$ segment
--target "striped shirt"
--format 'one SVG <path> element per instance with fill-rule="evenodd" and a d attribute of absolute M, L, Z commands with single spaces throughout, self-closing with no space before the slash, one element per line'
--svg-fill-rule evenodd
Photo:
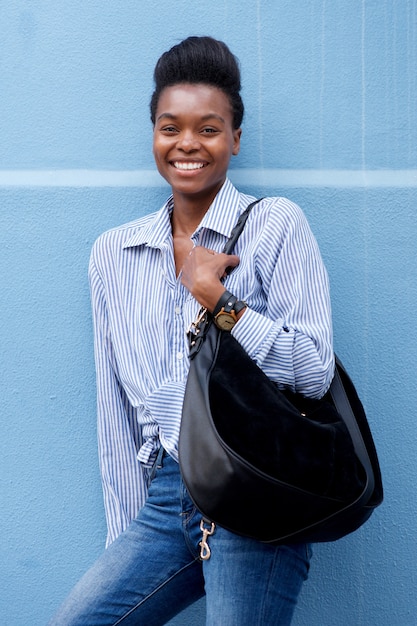
<path fill-rule="evenodd" d="M 95 357 L 97 378 L 99 454 L 108 529 L 108 543 L 114 540 L 136 515 L 146 497 L 149 468 L 161 443 L 174 459 L 178 460 L 178 443 L 183 399 L 189 363 L 186 331 L 198 312 L 199 305 L 176 276 L 170 218 L 174 203 L 171 197 L 159 211 L 105 233 L 94 243 L 89 268 L 95 335 Z M 321 397 L 329 387 L 334 370 L 328 278 L 315 240 L 300 208 L 285 198 L 268 197 L 254 207 L 235 248 L 241 264 L 226 278 L 225 287 L 249 306 L 231 332 L 269 377 L 280 385 L 313 397 Z M 239 215 L 254 198 L 239 192 L 227 179 L 192 237 L 193 244 L 221 251 Z"/>

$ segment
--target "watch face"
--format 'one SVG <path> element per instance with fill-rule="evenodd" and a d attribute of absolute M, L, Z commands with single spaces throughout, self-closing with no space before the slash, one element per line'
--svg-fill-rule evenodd
<path fill-rule="evenodd" d="M 222 330 L 229 331 L 232 329 L 236 322 L 233 316 L 229 313 L 223 312 L 221 312 L 216 316 L 215 321 L 217 326 Z"/>

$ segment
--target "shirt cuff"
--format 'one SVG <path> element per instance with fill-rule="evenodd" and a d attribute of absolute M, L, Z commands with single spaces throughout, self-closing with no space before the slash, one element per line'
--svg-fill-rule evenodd
<path fill-rule="evenodd" d="M 295 330 L 283 328 L 283 319 L 272 320 L 254 311 L 248 307 L 231 332 L 247 353 L 265 372 L 273 380 L 279 381 L 281 385 L 293 388 L 294 382 L 293 358 Z"/>

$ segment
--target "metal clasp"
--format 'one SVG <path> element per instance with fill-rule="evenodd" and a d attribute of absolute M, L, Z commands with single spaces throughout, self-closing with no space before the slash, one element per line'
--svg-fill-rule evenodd
<path fill-rule="evenodd" d="M 211 555 L 211 551 L 207 541 L 209 536 L 213 535 L 215 528 L 215 523 L 211 522 L 207 522 L 207 521 L 201 518 L 200 527 L 201 532 L 202 531 L 203 535 L 202 539 L 199 543 L 200 549 L 200 560 L 208 560 Z M 210 524 L 210 528 L 206 528 L 204 523 Z"/>
<path fill-rule="evenodd" d="M 191 322 L 191 323 L 189 327 L 187 333 L 189 335 L 197 336 L 200 332 L 200 325 L 204 320 L 205 322 L 205 317 L 207 313 L 207 308 L 201 308 L 195 320 Z"/>

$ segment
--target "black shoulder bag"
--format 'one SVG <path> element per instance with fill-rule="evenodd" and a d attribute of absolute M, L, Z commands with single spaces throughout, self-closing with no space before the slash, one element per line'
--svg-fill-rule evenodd
<path fill-rule="evenodd" d="M 334 541 L 354 531 L 366 522 L 383 498 L 382 480 L 375 446 L 363 407 L 352 382 L 337 357 L 334 377 L 329 391 L 323 399 L 315 400 L 280 390 L 260 369 L 230 333 L 218 329 L 209 313 L 203 308 L 189 333 L 190 351 L 190 366 L 183 407 L 179 444 L 179 461 L 184 482 L 193 501 L 205 520 L 216 523 L 233 532 L 271 544 Z M 256 203 L 252 203 L 241 216 L 224 250 L 229 254 L 242 230 L 251 208 Z"/>

